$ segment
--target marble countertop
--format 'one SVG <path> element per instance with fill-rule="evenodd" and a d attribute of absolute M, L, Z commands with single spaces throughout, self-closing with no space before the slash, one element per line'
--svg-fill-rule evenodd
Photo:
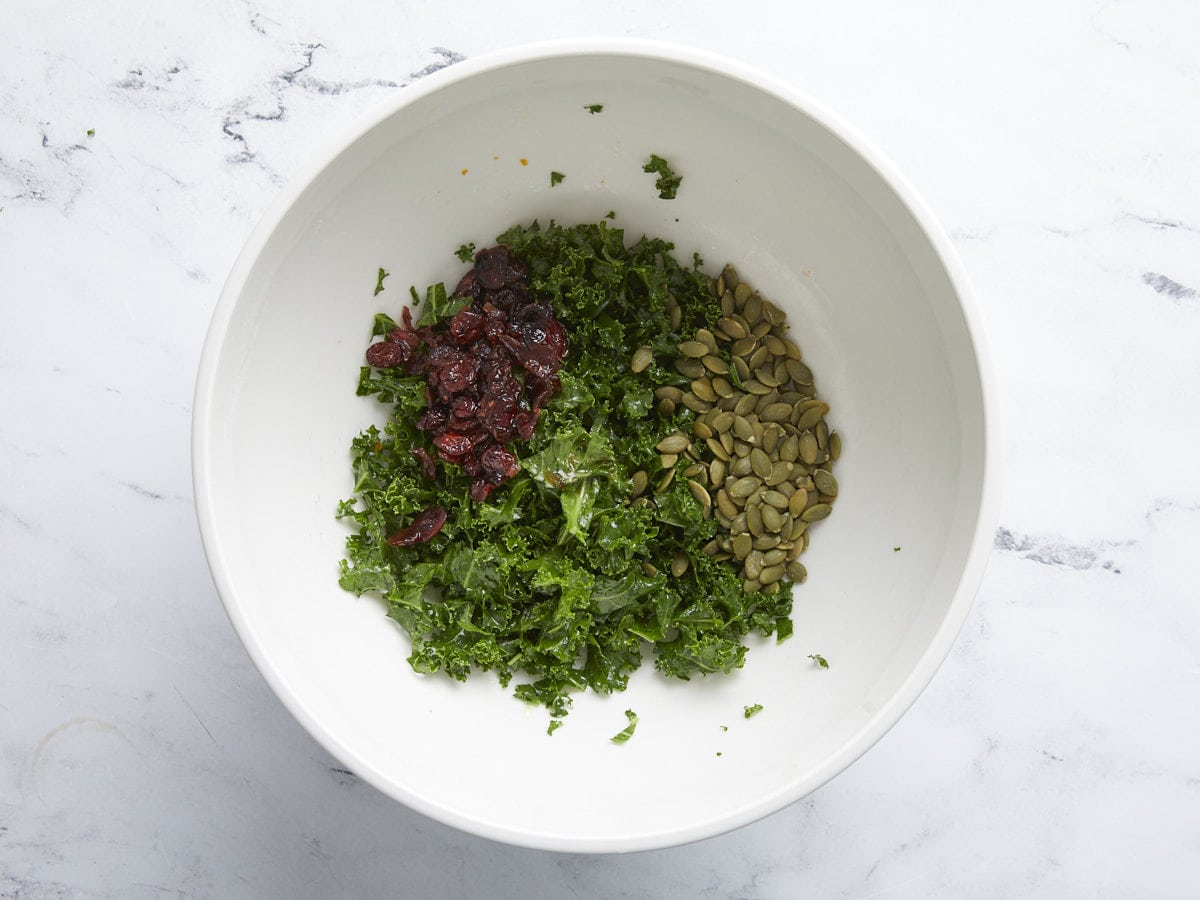
<path fill-rule="evenodd" d="M 1200 593 L 1193 573 L 1200 536 L 1200 70 L 1200 7 L 1179 2 L 870 3 L 526 3 L 233 0 L 91 4 L 9 0 L 0 48 L 0 897 L 400 897 L 1187 897 L 1200 885 Z M 223 280 L 251 227 L 310 151 L 310 143 L 427 73 L 492 49 L 544 38 L 600 34 L 665 39 L 726 53 L 788 80 L 849 119 L 911 179 L 949 231 L 977 290 L 994 360 L 1005 435 L 1002 521 L 979 597 L 951 655 L 909 714 L 855 765 L 805 799 L 749 827 L 686 847 L 620 856 L 580 856 L 516 849 L 463 834 L 409 811 L 342 770 L 287 714 L 244 654 L 208 576 L 195 519 L 188 460 L 192 390 L 205 330 Z"/>

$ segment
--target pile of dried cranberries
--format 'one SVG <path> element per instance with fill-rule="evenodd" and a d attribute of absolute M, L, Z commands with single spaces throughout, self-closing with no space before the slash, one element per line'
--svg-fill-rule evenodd
<path fill-rule="evenodd" d="M 543 406 L 561 388 L 557 373 L 567 352 L 567 335 L 549 305 L 532 297 L 525 265 L 502 245 L 477 252 L 474 267 L 462 278 L 452 297 L 472 301 L 451 318 L 433 326 L 413 327 L 408 307 L 402 310 L 402 324 L 366 350 L 367 363 L 381 369 L 401 368 L 407 375 L 426 377 L 426 410 L 415 424 L 430 435 L 438 460 L 422 447 L 411 451 L 428 479 L 437 479 L 437 460 L 458 466 L 471 477 L 470 498 L 479 503 L 520 470 L 516 455 L 507 446 L 517 439 L 529 441 Z M 442 507 L 433 507 L 417 515 L 411 525 L 388 538 L 397 547 L 428 541 L 441 529 L 447 515 Z"/>

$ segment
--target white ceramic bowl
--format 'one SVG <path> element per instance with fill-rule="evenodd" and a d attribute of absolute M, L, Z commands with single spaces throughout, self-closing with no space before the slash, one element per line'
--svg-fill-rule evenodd
<path fill-rule="evenodd" d="M 438 820 L 490 838 L 540 848 L 600 852 L 660 847 L 714 835 L 778 810 L 824 783 L 870 747 L 910 706 L 948 652 L 978 586 L 994 525 L 995 438 L 978 322 L 952 248 L 910 187 L 856 134 L 822 106 L 789 87 L 727 60 L 659 43 L 592 41 L 529 46 L 458 64 L 410 86 L 300 173 L 248 241 L 217 304 L 198 377 L 194 419 L 194 478 L 203 541 L 218 590 L 246 649 L 291 713 L 343 764 L 387 794 Z M 484 246 L 509 225 L 532 220 L 597 221 L 611 209 L 631 240 L 645 233 L 671 238 L 684 260 L 697 250 L 713 271 L 726 261 L 785 309 L 845 441 L 836 514 L 814 531 L 806 584 L 795 590 L 795 637 L 783 644 L 753 643 L 742 671 L 686 683 L 667 680 L 646 663 L 623 695 L 579 695 L 565 726 L 548 738 L 544 710 L 525 706 L 485 673 L 464 684 L 414 674 L 407 664 L 408 642 L 375 598 L 347 595 L 336 583 L 347 527 L 334 519 L 335 504 L 352 493 L 348 441 L 385 410 L 353 392 L 375 311 L 396 312 L 408 286 L 455 279 L 462 269 L 451 253 L 466 240 Z M 652 151 L 668 159 L 684 179 L 676 200 L 660 200 L 641 166 Z M 642 718 L 632 741 L 612 744 L 628 707 Z M 379 266 L 392 273 L 383 295 L 371 295 Z M 746 720 L 742 707 L 757 703 L 765 710 Z M 824 654 L 831 668 L 816 667 L 811 653 Z M 567 176 L 553 189 L 550 170 Z"/>

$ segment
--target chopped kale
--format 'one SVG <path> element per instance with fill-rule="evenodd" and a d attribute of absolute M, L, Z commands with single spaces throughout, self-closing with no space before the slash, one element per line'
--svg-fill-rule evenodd
<path fill-rule="evenodd" d="M 638 715 L 633 710 L 626 710 L 625 715 L 628 721 L 627 726 L 610 739 L 614 743 L 623 743 L 628 741 L 633 735 L 636 729 L 639 719 Z"/>
<path fill-rule="evenodd" d="M 481 503 L 467 499 L 471 478 L 454 464 L 439 461 L 436 482 L 427 478 L 413 449 L 436 454 L 428 434 L 414 425 L 426 408 L 427 380 L 394 370 L 362 367 L 358 390 L 391 406 L 391 416 L 383 427 L 369 427 L 353 440 L 354 496 L 338 504 L 338 515 L 352 527 L 339 583 L 349 592 L 380 594 L 394 620 L 412 637 L 410 663 L 415 670 L 465 680 L 472 671 L 491 671 L 525 701 L 546 707 L 556 721 L 567 714 L 572 693 L 588 689 L 607 694 L 623 690 L 645 657 L 665 676 L 687 679 L 742 667 L 747 634 L 790 635 L 791 589 L 786 581 L 775 594 L 746 594 L 736 568 L 695 550 L 716 536 L 719 522 L 707 517 L 684 479 L 676 479 L 650 503 L 632 503 L 632 473 L 645 469 L 657 482 L 663 470 L 656 444 L 676 429 L 690 433 L 695 414 L 683 406 L 664 416 L 653 401 L 655 385 L 687 383 L 668 363 L 684 335 L 714 324 L 720 312 L 709 297 L 704 272 L 676 261 L 670 242 L 644 236 L 627 244 L 623 231 L 602 220 L 596 224 L 515 226 L 497 238 L 527 264 L 532 291 L 549 303 L 569 335 L 559 391 L 543 408 L 532 439 L 517 449 L 520 471 Z M 391 547 L 386 538 L 434 504 L 448 513 L 442 530 L 425 543 Z M 463 307 L 437 283 L 422 298 L 418 326 L 438 323 Z M 627 365 L 634 349 L 652 347 L 655 361 L 639 374 Z M 670 578 L 671 562 L 682 551 L 693 560 L 683 577 Z M 670 330 L 667 297 L 683 311 L 678 332 Z M 395 320 L 381 313 L 372 330 L 386 335 Z"/>
<path fill-rule="evenodd" d="M 675 199 L 678 188 L 683 178 L 676 174 L 664 158 L 652 153 L 648 162 L 643 165 L 643 172 L 657 174 L 655 185 L 661 199 Z"/>

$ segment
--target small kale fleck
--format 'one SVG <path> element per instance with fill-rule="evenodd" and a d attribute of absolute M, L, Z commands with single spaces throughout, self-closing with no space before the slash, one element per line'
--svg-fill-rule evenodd
<path fill-rule="evenodd" d="M 764 708 L 762 704 L 754 704 L 749 706 L 744 706 L 744 718 L 749 719 L 761 712 Z"/>
<path fill-rule="evenodd" d="M 471 263 L 475 249 L 475 245 L 473 242 L 463 243 L 456 251 L 454 255 L 461 261 L 465 263 Z"/>
<path fill-rule="evenodd" d="M 587 104 L 584 108 L 588 110 L 590 114 L 597 114 L 603 110 L 603 104 Z"/>
<path fill-rule="evenodd" d="M 610 739 L 614 743 L 623 743 L 628 741 L 633 735 L 636 729 L 639 719 L 638 715 L 633 710 L 626 710 L 625 715 L 628 721 L 627 726 Z"/>
<path fill-rule="evenodd" d="M 565 177 L 564 174 L 553 170 L 550 174 L 550 184 L 552 187 L 557 185 L 563 181 Z"/>
<path fill-rule="evenodd" d="M 810 654 L 809 658 L 813 660 L 819 667 L 827 669 L 829 668 L 829 662 L 820 654 Z"/>
<path fill-rule="evenodd" d="M 664 158 L 652 153 L 648 162 L 642 166 L 643 172 L 657 174 L 655 185 L 661 199 L 675 199 L 682 177 L 676 174 Z"/>
<path fill-rule="evenodd" d="M 384 290 L 384 279 L 390 275 L 384 268 L 380 267 L 378 269 L 376 287 L 375 285 L 374 294 L 376 296 Z"/>

